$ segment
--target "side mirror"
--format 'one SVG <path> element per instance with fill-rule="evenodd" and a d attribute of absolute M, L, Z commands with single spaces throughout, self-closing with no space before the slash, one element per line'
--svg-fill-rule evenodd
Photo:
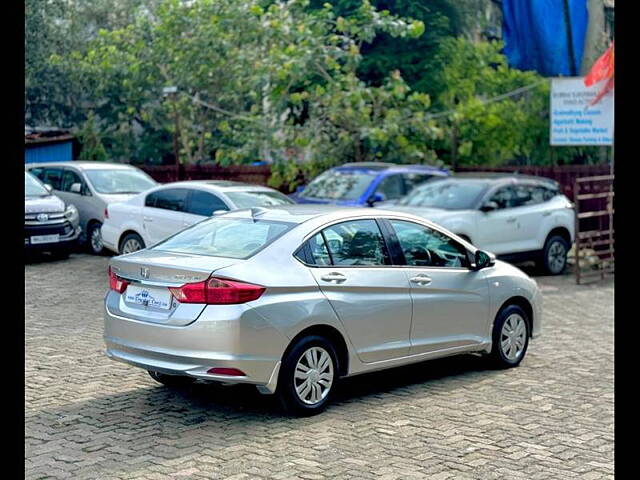
<path fill-rule="evenodd" d="M 220 215 L 228 212 L 228 210 L 218 209 L 213 212 L 213 216 Z"/>
<path fill-rule="evenodd" d="M 82 184 L 80 183 L 73 183 L 70 188 L 70 192 L 78 194 L 82 194 Z"/>
<path fill-rule="evenodd" d="M 494 201 L 488 201 L 480 207 L 480 211 L 487 212 L 491 211 L 496 210 L 499 208 L 498 204 Z"/>
<path fill-rule="evenodd" d="M 367 200 L 366 202 L 371 208 L 375 203 L 385 201 L 385 199 L 386 199 L 384 195 L 380 193 L 373 193 Z"/>
<path fill-rule="evenodd" d="M 491 253 L 481 250 L 477 250 L 475 253 L 475 270 L 479 270 L 495 265 L 495 255 Z"/>
<path fill-rule="evenodd" d="M 50 184 L 46 184 L 44 185 L 45 187 L 48 192 L 52 192 L 53 189 L 51 185 Z"/>

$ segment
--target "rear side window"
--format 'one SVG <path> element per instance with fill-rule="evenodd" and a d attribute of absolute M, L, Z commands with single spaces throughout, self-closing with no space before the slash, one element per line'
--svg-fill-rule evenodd
<path fill-rule="evenodd" d="M 185 211 L 187 197 L 189 190 L 181 188 L 176 188 L 174 189 L 168 189 L 157 191 L 147 195 L 145 202 L 145 206 L 174 211 Z"/>
<path fill-rule="evenodd" d="M 366 220 L 358 220 L 345 222 L 333 225 L 322 231 L 332 263 L 336 266 L 373 266 L 390 265 L 390 260 L 383 237 L 375 220 L 370 219 Z"/>
<path fill-rule="evenodd" d="M 405 192 L 407 193 L 409 192 L 418 185 L 425 182 L 431 178 L 432 178 L 432 175 L 424 174 L 410 173 L 406 173 L 408 174 L 403 174 L 403 178 L 405 186 Z"/>
<path fill-rule="evenodd" d="M 211 193 L 200 190 L 192 190 L 191 193 L 186 211 L 191 214 L 210 217 L 217 210 L 229 211 L 229 207 L 217 196 Z"/>
<path fill-rule="evenodd" d="M 255 218 L 240 218 L 223 215 L 210 218 L 182 231 L 151 248 L 170 252 L 244 259 L 248 258 L 271 243 L 295 225 L 291 223 L 262 220 Z"/>

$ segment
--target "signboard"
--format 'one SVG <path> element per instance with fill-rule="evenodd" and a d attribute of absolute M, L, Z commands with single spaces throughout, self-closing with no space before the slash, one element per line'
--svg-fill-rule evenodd
<path fill-rule="evenodd" d="M 584 86 L 584 77 L 571 77 L 567 78 L 553 78 L 551 88 L 550 145 L 555 146 L 562 146 L 613 145 L 614 117 L 614 96 L 613 91 L 606 94 L 599 102 L 592 106 L 588 106 L 600 90 L 601 85 L 597 84 L 590 87 Z"/>

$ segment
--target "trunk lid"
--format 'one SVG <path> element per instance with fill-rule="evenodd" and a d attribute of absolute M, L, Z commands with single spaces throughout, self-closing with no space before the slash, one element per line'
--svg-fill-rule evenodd
<path fill-rule="evenodd" d="M 206 304 L 182 304 L 175 299 L 169 288 L 206 280 L 214 271 L 245 261 L 240 259 L 200 256 L 151 250 L 144 250 L 113 258 L 110 263 L 112 272 L 129 282 L 126 290 L 121 295 L 111 290 L 107 298 L 107 308 L 111 313 L 135 320 L 176 326 L 187 325 L 196 320 L 205 308 Z"/>

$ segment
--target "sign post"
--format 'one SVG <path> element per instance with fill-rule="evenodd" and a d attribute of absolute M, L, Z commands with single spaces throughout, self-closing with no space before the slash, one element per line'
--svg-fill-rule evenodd
<path fill-rule="evenodd" d="M 553 78 L 551 86 L 551 107 L 550 142 L 552 146 L 613 146 L 614 113 L 613 90 L 606 94 L 594 105 L 589 105 L 598 94 L 598 88 L 594 86 L 589 87 L 585 86 L 583 77 L 569 77 L 565 78 Z"/>

